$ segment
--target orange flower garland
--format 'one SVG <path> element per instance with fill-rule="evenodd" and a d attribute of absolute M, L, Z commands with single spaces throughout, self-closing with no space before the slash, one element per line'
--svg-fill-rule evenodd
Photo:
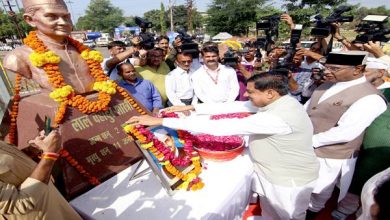
<path fill-rule="evenodd" d="M 91 101 L 80 95 L 75 95 L 71 88 L 68 96 L 63 99 L 60 98 L 59 106 L 54 121 L 56 127 L 60 124 L 66 112 L 68 106 L 76 107 L 82 112 L 87 114 L 102 111 L 108 110 L 108 106 L 111 100 L 112 90 L 109 94 L 109 89 L 114 88 L 114 93 L 117 91 L 121 94 L 123 98 L 131 104 L 133 108 L 143 115 L 147 114 L 123 88 L 119 87 L 116 83 L 112 82 L 112 87 L 105 90 L 105 85 L 101 85 L 98 89 L 99 92 L 97 101 Z M 30 59 L 32 59 L 32 63 L 44 69 L 49 78 L 48 80 L 56 90 L 68 86 L 59 70 L 58 64 L 60 61 L 59 57 L 49 50 L 37 36 L 36 32 L 32 31 L 24 40 L 25 44 L 31 47 L 34 51 Z M 90 70 L 90 74 L 94 77 L 95 81 L 104 83 L 110 79 L 106 76 L 103 71 L 100 64 L 100 53 L 92 51 L 88 47 L 69 37 L 67 39 L 70 44 L 74 46 L 84 59 L 85 59 Z M 18 113 L 18 105 L 21 98 L 19 94 L 20 90 L 21 75 L 17 74 L 14 88 L 15 92 L 13 99 L 13 104 L 11 114 L 11 122 L 9 134 L 9 142 L 16 145 L 16 121 Z M 59 154 L 73 167 L 89 181 L 93 185 L 100 185 L 100 180 L 85 170 L 70 154 L 67 150 L 62 149 Z"/>
<path fill-rule="evenodd" d="M 190 140 L 191 135 L 188 132 L 179 130 L 177 131 L 180 139 L 184 141 L 184 151 L 189 154 L 189 159 L 191 163 L 195 168 L 189 172 L 185 174 L 183 173 L 175 167 L 175 163 L 178 166 L 186 166 L 190 164 L 176 158 L 172 159 L 167 153 L 163 143 L 156 139 L 151 132 L 140 125 L 135 126 L 133 125 L 127 124 L 123 126 L 125 132 L 129 134 L 130 138 L 132 136 L 140 142 L 142 148 L 143 148 L 150 152 L 169 173 L 177 178 L 181 179 L 184 182 L 177 188 L 182 189 L 195 191 L 203 188 L 204 184 L 200 178 L 198 177 L 201 172 L 201 167 L 200 158 L 197 152 L 193 150 L 192 145 L 192 140 Z"/>
<path fill-rule="evenodd" d="M 94 176 L 86 171 L 83 166 L 80 165 L 70 154 L 67 150 L 63 149 L 60 152 L 61 157 L 65 158 L 65 160 L 81 174 L 86 178 L 88 179 L 88 182 L 95 186 L 100 184 L 100 182 L 97 177 Z"/>
<path fill-rule="evenodd" d="M 16 139 L 17 119 L 19 102 L 21 98 L 20 97 L 20 86 L 22 78 L 20 74 L 16 74 L 15 84 L 14 87 L 14 91 L 13 102 L 10 115 L 10 121 L 11 119 L 9 134 L 9 144 L 17 145 L 16 144 Z"/>
<path fill-rule="evenodd" d="M 34 65 L 43 68 L 47 74 L 49 78 L 48 80 L 56 90 L 52 93 L 62 93 L 61 88 L 68 86 L 65 81 L 59 69 L 58 63 L 60 62 L 59 57 L 53 53 L 48 54 L 50 51 L 38 37 L 36 32 L 32 31 L 24 40 L 25 44 L 32 48 L 34 52 L 30 55 L 30 59 Z M 104 91 L 99 91 L 98 98 L 96 101 L 90 101 L 86 98 L 80 95 L 76 95 L 72 89 L 70 89 L 68 94 L 60 101 L 60 106 L 55 117 L 55 121 L 56 125 L 60 124 L 64 116 L 66 110 L 66 106 L 71 106 L 77 108 L 83 113 L 87 114 L 102 111 L 106 111 L 111 100 L 111 94 Z M 88 47 L 69 37 L 67 39 L 70 44 L 73 45 L 86 61 L 90 71 L 90 73 L 94 78 L 96 82 L 102 82 L 110 80 L 104 73 L 100 64 L 101 60 L 98 52 L 92 51 Z M 114 88 L 118 85 L 112 83 Z"/>

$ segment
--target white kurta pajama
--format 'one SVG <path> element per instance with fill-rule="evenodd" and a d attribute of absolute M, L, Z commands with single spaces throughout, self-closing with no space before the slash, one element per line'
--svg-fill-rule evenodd
<path fill-rule="evenodd" d="M 332 128 L 327 131 L 316 134 L 313 137 L 313 147 L 316 148 L 328 145 L 348 142 L 354 139 L 358 136 L 370 125 L 373 120 L 386 110 L 386 104 L 383 99 L 378 94 L 364 96 L 351 105 L 338 121 L 337 126 Z M 339 184 L 340 190 L 338 201 L 344 198 L 347 192 L 352 179 L 357 157 L 346 159 L 337 159 L 321 158 L 317 157 L 320 163 L 320 175 L 316 186 L 313 191 L 312 200 L 310 206 L 310 210 L 316 212 L 320 211 L 324 206 L 326 202 L 330 197 L 336 184 Z M 319 103 L 336 94 L 350 87 L 357 85 L 366 81 L 366 79 L 363 75 L 361 78 L 345 82 L 338 82 L 326 91 L 320 98 Z M 305 105 L 306 110 L 309 107 L 311 99 Z"/>
<path fill-rule="evenodd" d="M 194 96 L 194 91 L 191 80 L 190 78 L 194 71 L 191 68 L 188 72 L 179 67 L 177 67 L 177 68 L 168 73 L 168 74 L 165 79 L 165 81 L 166 93 L 169 101 L 175 106 L 182 106 L 186 104 L 181 101 L 181 99 L 192 99 Z"/>
<path fill-rule="evenodd" d="M 236 73 L 234 69 L 223 65 L 219 64 L 218 68 L 214 71 L 209 69 L 204 65 L 192 74 L 192 77 L 191 77 L 194 89 L 195 95 L 201 102 L 206 103 L 212 103 L 233 102 L 237 97 L 239 93 L 239 85 Z"/>
<path fill-rule="evenodd" d="M 256 114 L 240 119 L 232 119 L 210 120 L 208 118 L 192 117 L 184 119 L 166 118 L 162 121 L 164 126 L 176 129 L 181 129 L 217 135 L 249 135 L 249 148 L 255 170 L 258 176 L 255 180 L 255 191 L 259 193 L 264 219 L 305 219 L 305 212 L 308 206 L 311 193 L 318 175 L 318 163 L 311 145 L 312 126 L 306 113 L 298 101 L 287 95 L 262 108 L 255 107 L 249 102 L 241 102 L 206 104 L 195 105 L 197 114 L 216 114 L 238 112 L 256 112 Z M 285 109 L 292 109 L 287 113 Z M 297 115 L 295 118 L 289 114 Z"/>

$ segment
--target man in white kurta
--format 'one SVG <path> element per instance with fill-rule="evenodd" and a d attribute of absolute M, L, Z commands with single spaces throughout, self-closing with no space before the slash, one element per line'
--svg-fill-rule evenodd
<path fill-rule="evenodd" d="M 205 46 L 202 50 L 202 56 L 204 63 L 201 68 L 194 72 L 191 78 L 196 96 L 198 101 L 202 103 L 214 103 L 233 102 L 237 97 L 239 93 L 239 85 L 236 73 L 234 69 L 223 65 L 218 62 L 218 55 L 219 51 L 217 46 Z"/>
<path fill-rule="evenodd" d="M 336 184 L 340 187 L 339 201 L 344 197 L 349 187 L 353 173 L 364 130 L 370 125 L 373 120 L 386 110 L 386 103 L 373 86 L 367 82 L 363 74 L 366 55 L 347 52 L 337 54 L 329 54 L 326 66 L 326 74 L 334 76 L 336 83 L 326 83 L 322 85 L 314 92 L 312 97 L 305 105 L 314 127 L 313 146 L 320 164 L 320 174 L 317 185 L 313 191 L 309 210 L 311 211 L 310 216 L 314 217 L 325 205 L 326 201 L 330 198 Z M 340 114 L 341 116 L 338 120 L 331 122 L 328 120 L 334 120 L 334 114 Z M 334 124 L 333 128 L 330 124 Z"/>
<path fill-rule="evenodd" d="M 175 106 L 188 105 L 192 103 L 194 95 L 194 91 L 191 80 L 191 77 L 194 71 L 191 68 L 192 62 L 192 58 L 191 54 L 187 54 L 179 53 L 176 58 L 176 68 L 167 74 L 165 81 L 166 92 L 168 99 L 168 106 Z"/>
<path fill-rule="evenodd" d="M 263 219 L 305 219 L 305 212 L 308 206 L 311 193 L 318 175 L 318 169 L 319 165 L 312 148 L 312 127 L 310 120 L 303 107 L 297 100 L 287 95 L 288 91 L 287 78 L 268 74 L 259 74 L 249 78 L 245 95 L 251 101 L 245 102 L 240 102 L 205 104 L 191 106 L 169 107 L 178 110 L 196 110 L 197 114 L 216 114 L 238 112 L 255 112 L 251 116 L 240 119 L 232 119 L 212 120 L 202 117 L 191 117 L 183 119 L 175 118 L 156 118 L 149 116 L 138 116 L 131 118 L 128 122 L 146 125 L 161 125 L 175 129 L 181 129 L 217 135 L 249 135 L 249 147 L 256 174 L 255 181 L 255 190 L 260 196 Z"/>

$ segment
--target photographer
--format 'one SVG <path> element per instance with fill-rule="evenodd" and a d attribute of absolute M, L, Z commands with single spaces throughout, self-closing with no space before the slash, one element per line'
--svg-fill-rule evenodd
<path fill-rule="evenodd" d="M 347 40 L 345 37 L 340 34 L 340 29 L 341 23 L 340 23 L 336 22 L 338 23 L 333 23 L 331 24 L 334 29 L 334 32 L 332 34 L 334 38 L 335 39 L 339 42 L 343 44 L 348 50 L 364 50 L 364 48 L 362 46 L 358 45 L 356 45 Z"/>
<path fill-rule="evenodd" d="M 311 45 L 309 50 L 303 48 L 298 50 L 295 55 L 293 59 L 293 63 L 295 63 L 295 68 L 292 69 L 292 75 L 293 79 L 297 82 L 298 88 L 294 91 L 290 93 L 299 101 L 303 103 L 311 97 L 307 97 L 308 93 L 306 90 L 308 90 L 310 85 L 312 85 L 312 68 L 320 69 L 324 69 L 324 66 L 320 64 L 319 60 L 324 57 L 320 53 L 321 48 L 321 44 L 318 42 L 316 42 Z M 303 94 L 301 93 L 305 93 L 305 97 Z"/>
<path fill-rule="evenodd" d="M 377 44 L 371 41 L 367 41 L 369 42 L 363 45 L 363 46 L 365 50 L 366 51 L 372 54 L 377 58 L 385 62 L 390 66 L 390 57 L 389 55 L 385 55 L 381 47 Z M 390 73 L 390 68 L 388 70 Z"/>
<path fill-rule="evenodd" d="M 338 23 L 334 23 L 332 24 L 335 29 L 334 38 L 338 40 L 340 42 L 349 50 L 362 50 L 366 51 L 370 53 L 376 58 L 380 59 L 390 64 L 390 57 L 384 53 L 378 42 L 368 41 L 367 43 L 361 44 L 355 44 L 348 41 L 345 37 L 341 36 L 340 31 L 340 24 Z"/>
<path fill-rule="evenodd" d="M 163 49 L 157 47 L 148 51 L 146 57 L 146 65 L 142 66 L 139 66 L 135 67 L 136 70 L 142 78 L 151 81 L 153 84 L 158 90 L 161 95 L 162 99 L 163 106 L 165 106 L 168 99 L 167 97 L 165 85 L 165 80 L 166 76 L 170 71 L 170 70 L 168 66 L 164 61 Z"/>
<path fill-rule="evenodd" d="M 194 39 L 183 30 L 179 30 L 178 33 L 180 34 L 176 36 L 174 41 L 172 44 L 173 47 L 169 53 L 165 60 L 171 70 L 175 69 L 176 67 L 175 63 L 176 57 L 178 53 L 188 53 L 192 55 L 193 59 L 193 61 L 191 67 L 193 70 L 197 70 L 203 65 L 200 63 L 199 56 L 199 45 L 192 40 Z"/>
<path fill-rule="evenodd" d="M 127 50 L 126 51 L 126 46 L 124 42 L 120 41 L 112 41 L 107 45 L 110 55 L 110 57 L 103 60 L 102 65 L 104 72 L 109 76 L 111 80 L 116 80 L 120 79 L 116 68 L 118 64 L 125 62 L 131 63 L 133 65 L 143 65 L 146 61 L 146 51 L 141 49 L 135 45 L 136 46 L 132 46 Z M 140 57 L 132 57 L 137 54 L 138 52 L 139 56 Z M 136 42 L 134 38 L 132 42 Z"/>
<path fill-rule="evenodd" d="M 293 30 L 295 27 L 295 25 L 290 15 L 286 13 L 285 13 L 281 15 L 280 19 L 281 21 L 285 21 L 288 26 L 289 26 L 290 30 Z"/>
<path fill-rule="evenodd" d="M 242 57 L 241 55 L 241 64 L 243 64 L 245 66 L 252 66 L 253 68 L 255 61 L 256 56 L 255 58 L 257 48 L 254 43 L 251 42 L 247 42 L 249 43 L 246 43 L 242 51 L 243 55 Z"/>
<path fill-rule="evenodd" d="M 256 48 L 251 48 L 254 52 L 250 52 L 248 48 L 251 45 L 247 44 L 243 49 L 240 49 L 240 44 L 235 41 L 226 41 L 219 45 L 219 49 L 225 52 L 227 46 L 227 50 L 224 54 L 222 59 L 222 63 L 227 66 L 231 67 L 236 71 L 237 78 L 239 85 L 239 94 L 236 100 L 241 101 L 247 101 L 248 99 L 243 95 L 246 91 L 246 83 L 247 79 L 251 77 L 254 68 L 253 66 L 255 61 L 254 56 L 255 52 L 256 52 Z M 250 60 L 253 64 L 247 62 Z M 248 59 L 247 61 L 245 58 L 246 56 Z M 244 54 L 244 56 L 241 55 Z"/>
<path fill-rule="evenodd" d="M 157 47 L 158 47 L 162 49 L 163 49 L 164 53 L 164 58 L 166 59 L 168 55 L 169 51 L 169 38 L 167 36 L 163 35 L 162 35 L 158 37 L 157 37 L 156 41 L 157 43 Z"/>
<path fill-rule="evenodd" d="M 182 44 L 182 37 L 181 39 L 180 35 L 177 35 L 172 43 L 172 46 L 169 52 L 166 56 L 165 61 L 169 67 L 171 71 L 175 69 L 176 68 L 175 63 L 175 62 L 178 52 L 179 49 Z"/>

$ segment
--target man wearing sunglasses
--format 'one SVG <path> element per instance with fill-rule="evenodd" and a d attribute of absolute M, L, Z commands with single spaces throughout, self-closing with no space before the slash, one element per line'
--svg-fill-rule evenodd
<path fill-rule="evenodd" d="M 168 74 L 165 80 L 165 84 L 168 101 L 168 106 L 175 106 L 190 105 L 192 102 L 194 94 L 194 90 L 190 78 L 194 71 L 191 67 L 192 61 L 192 55 L 185 53 L 179 53 L 176 58 L 175 65 L 176 63 L 176 68 Z"/>
<path fill-rule="evenodd" d="M 364 131 L 376 117 L 386 110 L 386 103 L 383 97 L 378 90 L 367 81 L 364 74 L 367 52 L 351 51 L 339 53 L 330 53 L 327 58 L 325 65 L 325 74 L 327 78 L 333 78 L 335 82 L 327 82 L 318 87 L 314 92 L 311 98 L 305 105 L 306 109 L 314 127 L 313 146 L 320 164 L 319 178 L 316 186 L 313 191 L 309 208 L 307 219 L 314 219 L 318 212 L 324 207 L 326 202 L 331 196 L 336 184 L 339 184 L 340 192 L 338 201 L 342 200 L 350 185 L 358 153 L 362 142 Z"/>

